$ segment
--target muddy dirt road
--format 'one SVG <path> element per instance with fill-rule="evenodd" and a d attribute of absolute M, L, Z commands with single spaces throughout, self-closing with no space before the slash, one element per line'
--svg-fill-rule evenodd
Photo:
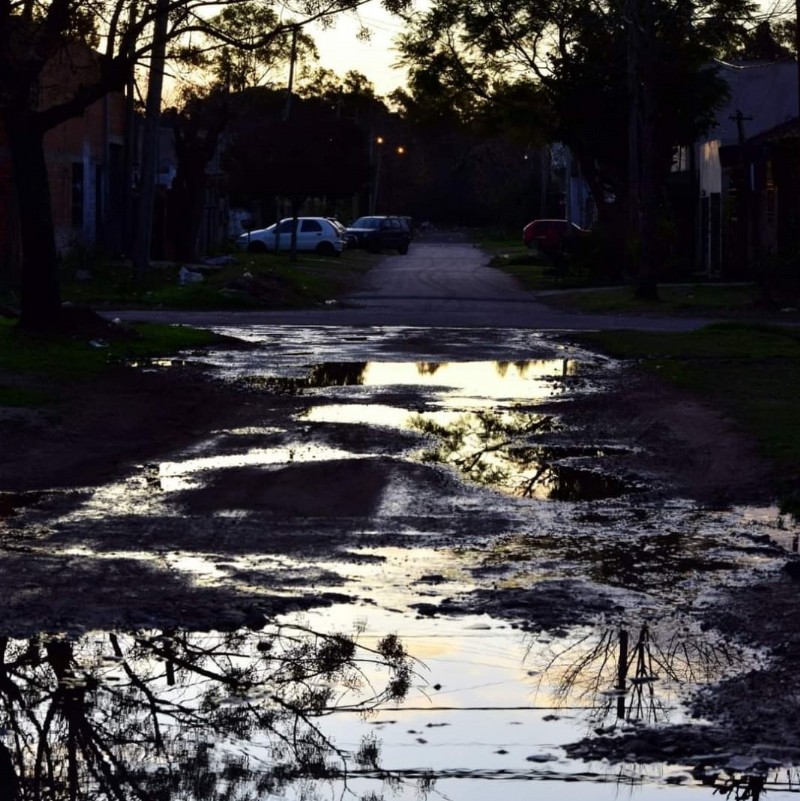
<path fill-rule="evenodd" d="M 241 347 L 185 356 L 179 363 L 149 366 L 147 374 L 164 393 L 127 400 L 122 421 L 108 407 L 109 425 L 137 459 L 119 459 L 104 479 L 82 483 L 78 473 L 2 496 L 0 565 L 4 589 L 0 738 L 20 786 L 31 792 L 47 783 L 67 798 L 69 786 L 103 797 L 216 798 L 222 795 L 327 799 L 348 791 L 361 798 L 529 799 L 532 783 L 570 799 L 683 799 L 721 792 L 731 798 L 787 798 L 796 790 L 800 760 L 795 672 L 799 650 L 792 544 L 798 529 L 772 506 L 768 468 L 726 420 L 617 363 L 573 344 L 565 317 L 549 329 L 509 324 L 539 307 L 481 264 L 465 243 L 434 243 L 410 257 L 388 257 L 348 309 L 307 316 L 209 317 L 202 322 L 243 342 Z M 136 415 L 178 398 L 183 375 L 194 383 L 180 437 L 148 429 L 147 448 L 133 442 Z M 64 450 L 90 446 L 86 438 L 64 439 Z M 12 468 L 0 469 L 12 487 Z"/>

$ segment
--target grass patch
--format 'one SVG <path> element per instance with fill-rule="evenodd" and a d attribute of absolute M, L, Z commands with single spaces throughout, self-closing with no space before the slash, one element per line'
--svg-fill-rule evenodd
<path fill-rule="evenodd" d="M 376 258 L 363 251 L 346 251 L 340 258 L 325 257 L 314 254 L 298 254 L 298 261 L 292 262 L 287 254 L 233 254 L 229 263 L 217 265 L 189 265 L 189 269 L 203 276 L 203 281 L 180 283 L 181 264 L 155 262 L 146 276 L 138 278 L 130 262 L 111 262 L 96 258 L 85 264 L 68 263 L 62 268 L 61 289 L 62 300 L 95 308 L 146 308 L 200 310 L 225 310 L 267 308 L 307 308 L 317 306 L 337 297 L 357 282 L 358 278 L 374 264 Z"/>
<path fill-rule="evenodd" d="M 295 263 L 286 255 L 238 254 L 221 266 L 196 265 L 204 278 L 201 282 L 180 283 L 180 264 L 155 263 L 141 280 L 128 262 L 112 262 L 96 257 L 64 262 L 61 273 L 61 298 L 75 308 L 104 310 L 120 308 L 207 310 L 225 310 L 271 308 L 308 308 L 323 305 L 357 284 L 361 276 L 373 266 L 378 257 L 363 251 L 350 251 L 337 258 L 300 253 Z M 66 381 L 91 379 L 111 365 L 173 355 L 185 350 L 205 347 L 222 339 L 209 332 L 193 328 L 151 324 L 126 325 L 103 332 L 83 330 L 55 335 L 36 334 L 20 329 L 13 320 L 0 318 L 0 406 L 36 406 L 54 400 Z M 9 294 L 7 301 L 14 307 L 16 298 Z"/>
<path fill-rule="evenodd" d="M 615 357 L 638 360 L 642 366 L 682 389 L 709 400 L 739 421 L 756 439 L 763 454 L 775 462 L 784 477 L 785 485 L 781 490 L 789 494 L 800 476 L 800 404 L 796 403 L 800 392 L 800 330 L 775 326 L 731 322 L 712 325 L 696 331 L 681 333 L 657 333 L 621 331 L 589 332 L 577 335 L 580 340 L 598 347 Z"/>
<path fill-rule="evenodd" d="M 659 285 L 659 301 L 643 301 L 636 298 L 632 287 L 597 288 L 591 291 L 569 292 L 542 298 L 549 305 L 562 309 L 588 313 L 649 314 L 740 317 L 764 314 L 764 310 L 760 304 L 760 294 L 755 284 L 696 284 Z"/>
<path fill-rule="evenodd" d="M 600 238 L 592 234 L 580 242 L 577 249 L 558 269 L 550 259 L 524 246 L 519 235 L 488 231 L 480 233 L 478 240 L 481 247 L 491 255 L 491 264 L 514 277 L 528 291 L 548 293 L 539 298 L 543 303 L 567 311 L 602 314 L 651 314 L 751 320 L 762 319 L 800 320 L 800 293 L 795 283 L 787 282 L 785 286 L 777 282 L 770 289 L 770 302 L 766 304 L 757 283 L 716 283 L 692 281 L 658 285 L 660 299 L 656 303 L 635 298 L 634 288 L 625 282 Z"/>
<path fill-rule="evenodd" d="M 200 329 L 154 324 L 139 324 L 124 327 L 124 335 L 103 340 L 91 339 L 86 336 L 48 336 L 22 331 L 13 321 L 0 319 L 0 372 L 10 376 L 33 379 L 76 379 L 89 378 L 98 374 L 110 364 L 174 354 L 184 350 L 206 346 L 221 340 L 218 335 Z M 32 403 L 48 394 L 35 388 L 26 395 L 26 390 L 10 380 L 2 383 L 6 390 L 0 398 L 5 405 L 22 405 L 26 399 Z"/>
<path fill-rule="evenodd" d="M 0 407 L 21 408 L 41 406 L 49 402 L 53 399 L 53 393 L 43 389 L 0 384 Z"/>
<path fill-rule="evenodd" d="M 592 237 L 577 244 L 576 249 L 559 265 L 537 250 L 526 247 L 522 242 L 521 231 L 515 235 L 504 232 L 482 231 L 477 238 L 478 245 L 491 256 L 491 265 L 513 276 L 525 290 L 534 291 L 581 289 L 619 283 L 616 270 L 608 270 L 609 258 L 603 258 L 600 241 Z"/>

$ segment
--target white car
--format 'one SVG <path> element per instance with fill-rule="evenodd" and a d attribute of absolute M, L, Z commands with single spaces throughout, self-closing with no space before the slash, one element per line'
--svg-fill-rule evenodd
<path fill-rule="evenodd" d="M 346 239 L 339 226 L 325 217 L 297 217 L 297 250 L 314 252 L 324 255 L 338 256 L 346 247 Z M 290 251 L 292 230 L 295 222 L 293 218 L 284 218 L 277 227 L 276 223 L 266 228 L 253 230 L 239 236 L 236 240 L 237 248 L 253 253 L 262 252 Z"/>

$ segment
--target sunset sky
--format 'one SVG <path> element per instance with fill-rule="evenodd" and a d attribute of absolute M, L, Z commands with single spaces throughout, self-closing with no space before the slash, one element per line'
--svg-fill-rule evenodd
<path fill-rule="evenodd" d="M 368 42 L 359 41 L 356 36 L 360 26 L 356 18 L 343 15 L 338 18 L 333 28 L 326 31 L 310 29 L 320 51 L 320 64 L 342 76 L 351 69 L 361 72 L 374 83 L 377 95 L 386 95 L 405 82 L 405 71 L 392 69 L 391 65 L 396 59 L 393 44 L 394 37 L 404 29 L 402 21 L 384 11 L 378 0 L 372 0 L 360 9 L 359 17 L 363 24 L 372 31 L 372 39 Z"/>

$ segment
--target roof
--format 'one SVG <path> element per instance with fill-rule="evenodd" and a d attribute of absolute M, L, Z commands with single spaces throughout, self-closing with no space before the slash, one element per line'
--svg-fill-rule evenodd
<path fill-rule="evenodd" d="M 731 92 L 730 99 L 717 113 L 717 123 L 706 136 L 705 140 L 719 140 L 723 146 L 738 143 L 738 131 L 735 117 L 738 111 L 743 115 L 744 135 L 748 138 L 776 127 L 798 116 L 798 64 L 791 62 L 752 62 L 739 65 L 719 64 L 719 75 L 728 82 Z"/>

